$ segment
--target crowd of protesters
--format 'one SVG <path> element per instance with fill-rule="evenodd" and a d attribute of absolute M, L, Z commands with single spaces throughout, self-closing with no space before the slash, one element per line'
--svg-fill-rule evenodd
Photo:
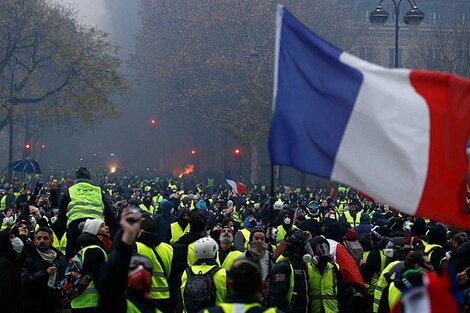
<path fill-rule="evenodd" d="M 347 312 L 403 312 L 407 304 L 401 300 L 401 295 L 427 284 L 427 275 L 449 276 L 451 283 L 443 288 L 443 298 L 454 299 L 459 311 L 469 311 L 470 233 L 466 230 L 455 229 L 434 221 L 403 215 L 388 206 L 363 197 L 349 187 L 338 185 L 336 189 L 315 187 L 302 192 L 298 188 L 278 187 L 272 197 L 264 186 L 253 186 L 247 194 L 237 195 L 227 187 L 197 184 L 190 189 L 177 179 L 169 180 L 129 178 L 93 184 L 90 171 L 82 167 L 75 172 L 74 181 L 51 179 L 46 185 L 39 181 L 35 186 L 3 183 L 0 187 L 0 312 L 182 312 L 301 312 L 322 313 Z M 82 291 L 72 296 L 64 292 L 63 283 L 68 264 L 79 255 L 83 272 L 90 279 Z"/>

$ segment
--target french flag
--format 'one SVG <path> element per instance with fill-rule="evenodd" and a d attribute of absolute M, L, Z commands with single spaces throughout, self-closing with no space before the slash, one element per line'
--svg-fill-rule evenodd
<path fill-rule="evenodd" d="M 450 74 L 406 69 L 389 69 L 364 61 L 329 44 L 305 27 L 280 5 L 277 14 L 275 69 L 273 97 L 273 114 L 269 137 L 269 149 L 272 164 L 291 166 L 299 170 L 349 185 L 365 193 L 377 201 L 386 203 L 407 214 L 425 217 L 463 228 L 470 228 L 470 215 L 465 213 L 467 160 L 466 147 L 470 131 L 470 81 Z"/>
<path fill-rule="evenodd" d="M 232 193 L 233 192 L 239 195 L 244 194 L 246 194 L 248 191 L 247 187 L 243 184 L 244 183 L 234 181 L 231 177 L 229 173 L 226 173 L 225 175 L 225 179 L 232 189 Z"/>

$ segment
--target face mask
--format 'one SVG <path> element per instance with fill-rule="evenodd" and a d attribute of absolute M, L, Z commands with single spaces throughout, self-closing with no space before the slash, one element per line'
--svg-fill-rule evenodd
<path fill-rule="evenodd" d="M 278 230 L 276 228 L 272 228 L 271 231 L 271 238 L 273 239 L 277 239 L 278 234 Z"/>
<path fill-rule="evenodd" d="M 394 249 L 389 249 L 387 248 L 383 250 L 385 256 L 390 257 L 388 258 L 392 258 L 394 255 Z"/>
<path fill-rule="evenodd" d="M 291 223 L 291 219 L 288 217 L 286 218 L 285 218 L 283 222 L 285 223 L 283 224 L 289 225 Z"/>
<path fill-rule="evenodd" d="M 24 246 L 24 244 L 22 240 L 20 238 L 16 237 L 10 240 L 14 250 L 16 252 L 19 254 L 21 253 Z"/>
<path fill-rule="evenodd" d="M 249 249 L 250 252 L 254 258 L 259 260 L 260 259 L 264 256 L 266 251 L 267 251 L 268 246 L 266 243 L 262 242 L 254 242 L 250 244 Z"/>
<path fill-rule="evenodd" d="M 130 272 L 129 271 L 128 278 L 128 287 L 134 289 L 141 291 L 143 293 L 149 293 L 152 281 L 152 274 L 141 265 L 139 265 L 139 266 Z"/>

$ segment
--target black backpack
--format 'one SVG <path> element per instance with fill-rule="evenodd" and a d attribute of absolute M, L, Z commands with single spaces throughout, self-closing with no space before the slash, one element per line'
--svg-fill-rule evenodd
<path fill-rule="evenodd" d="M 197 274 L 193 273 L 191 268 L 186 269 L 187 276 L 187 280 L 183 294 L 184 302 L 185 307 L 188 313 L 193 313 L 198 312 L 202 309 L 206 307 L 215 305 L 216 295 L 216 289 L 213 280 L 213 276 L 216 272 L 222 268 L 218 266 L 215 266 L 206 273 L 204 275 L 201 271 Z"/>

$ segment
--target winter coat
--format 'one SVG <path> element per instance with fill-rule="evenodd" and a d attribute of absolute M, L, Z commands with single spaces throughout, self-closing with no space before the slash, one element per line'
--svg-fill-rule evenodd
<path fill-rule="evenodd" d="M 8 236 L 8 232 L 0 232 L 0 313 L 19 313 L 21 307 L 20 302 L 21 282 L 19 272 L 16 261 L 16 256 Z"/>
<path fill-rule="evenodd" d="M 23 312 L 34 313 L 54 313 L 59 306 L 62 299 L 60 289 L 48 287 L 48 283 L 50 276 L 47 272 L 48 267 L 55 266 L 57 269 L 55 283 L 56 284 L 62 279 L 65 271 L 66 263 L 65 258 L 61 252 L 53 248 L 50 249 L 57 253 L 57 256 L 53 262 L 49 263 L 42 258 L 36 249 L 32 252 L 26 260 L 21 271 L 22 285 L 22 306 Z"/>

